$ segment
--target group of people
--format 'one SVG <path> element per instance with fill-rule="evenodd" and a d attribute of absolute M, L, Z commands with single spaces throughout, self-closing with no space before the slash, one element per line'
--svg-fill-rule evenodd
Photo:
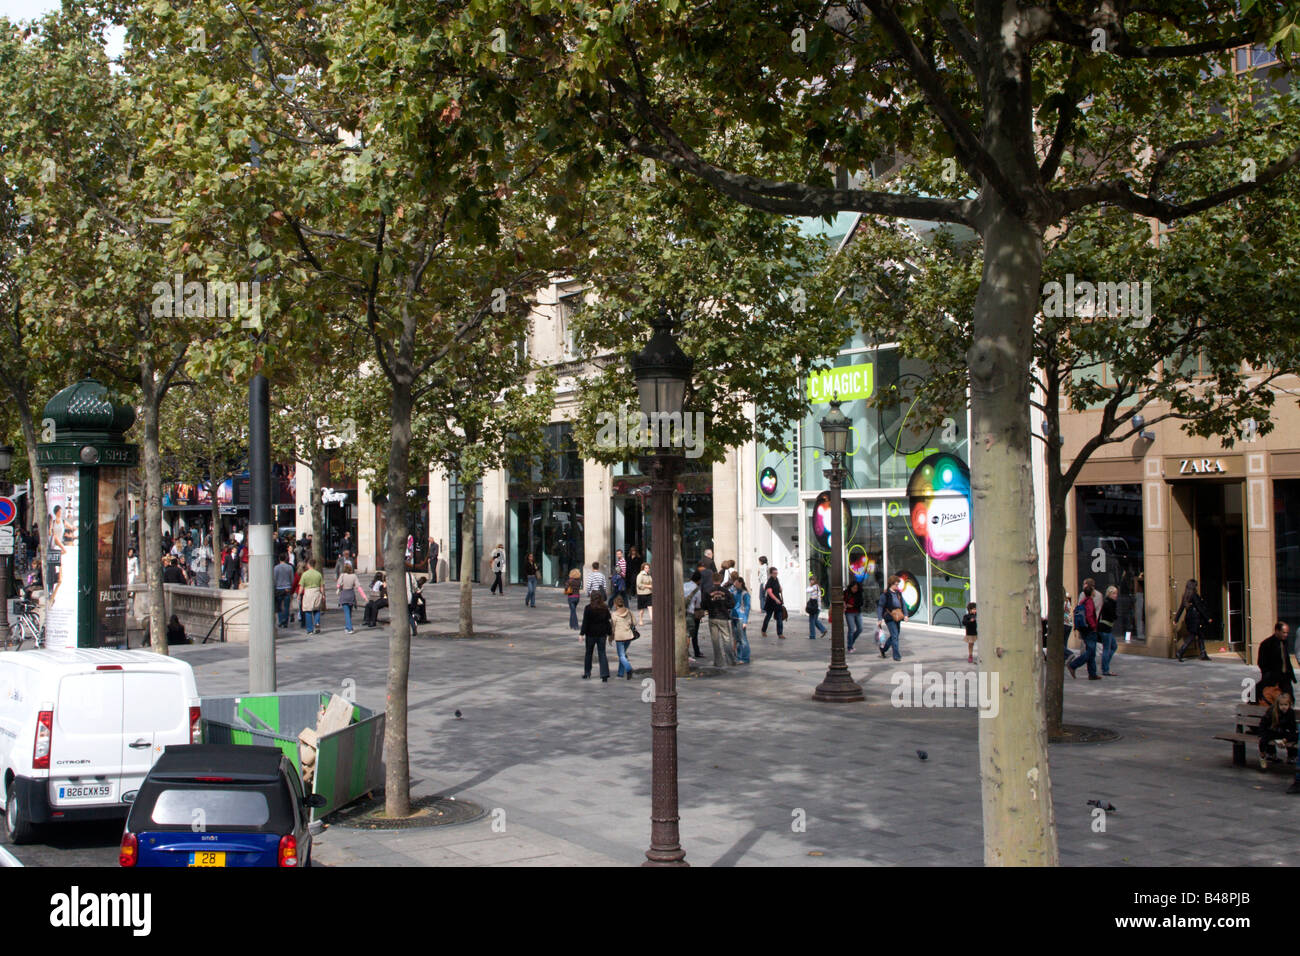
<path fill-rule="evenodd" d="M 273 573 L 277 619 L 281 628 L 289 628 L 294 598 L 298 599 L 297 619 L 309 635 L 320 632 L 321 615 L 328 603 L 324 575 L 311 556 L 293 563 L 289 551 L 280 551 Z M 387 577 L 383 571 L 376 571 L 372 577 L 369 588 L 363 587 L 355 571 L 348 552 L 343 551 L 336 568 L 335 603 L 343 611 L 345 634 L 355 633 L 354 616 L 357 607 L 364 607 L 362 625 L 369 628 L 378 627 L 378 612 L 389 605 Z M 407 572 L 406 577 L 411 633 L 415 635 L 418 624 L 427 622 L 427 609 L 422 590 L 427 578 Z"/>

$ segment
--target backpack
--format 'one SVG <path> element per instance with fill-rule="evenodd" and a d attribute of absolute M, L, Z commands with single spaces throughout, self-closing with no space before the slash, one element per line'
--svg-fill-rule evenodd
<path fill-rule="evenodd" d="M 1082 601 L 1074 607 L 1073 618 L 1074 628 L 1080 632 L 1085 634 L 1089 629 L 1084 604 Z"/>

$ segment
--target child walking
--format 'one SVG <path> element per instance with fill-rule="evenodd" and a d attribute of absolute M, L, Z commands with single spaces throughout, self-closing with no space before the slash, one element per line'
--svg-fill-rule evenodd
<path fill-rule="evenodd" d="M 977 638 L 976 603 L 972 602 L 967 605 L 967 613 L 961 621 L 965 629 L 965 638 L 968 648 L 968 663 L 975 663 L 973 653 Z"/>

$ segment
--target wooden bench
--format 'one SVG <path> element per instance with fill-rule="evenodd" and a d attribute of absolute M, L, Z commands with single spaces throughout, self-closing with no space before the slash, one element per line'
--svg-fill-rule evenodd
<path fill-rule="evenodd" d="M 1233 732 L 1216 735 L 1213 739 L 1229 741 L 1233 744 L 1233 763 L 1237 766 L 1247 766 L 1246 751 L 1247 744 L 1253 744 L 1258 748 L 1259 726 L 1268 709 L 1267 704 L 1243 703 L 1238 706 L 1235 713 L 1235 728 Z"/>

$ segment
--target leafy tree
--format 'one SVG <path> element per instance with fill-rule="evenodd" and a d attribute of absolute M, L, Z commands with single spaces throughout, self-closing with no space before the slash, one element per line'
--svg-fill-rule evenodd
<path fill-rule="evenodd" d="M 997 669 L 1005 694 L 997 717 L 979 721 L 986 863 L 1056 864 L 1038 635 L 1038 575 L 1032 521 L 1021 503 L 1031 499 L 1029 409 L 1034 323 L 1040 300 L 1044 235 L 1089 207 L 1108 205 L 1173 223 L 1275 182 L 1299 161 L 1293 103 L 1284 110 L 1290 121 L 1265 132 L 1249 108 L 1235 117 L 1244 133 L 1226 149 L 1141 138 L 1153 117 L 1181 110 L 1189 89 L 1207 81 L 1212 69 L 1230 72 L 1229 51 L 1240 45 L 1281 40 L 1296 49 L 1288 0 L 1242 4 L 1220 0 L 1152 7 L 1122 2 L 1068 10 L 1054 3 L 868 1 L 837 8 L 805 0 L 750 4 L 614 4 L 486 0 L 463 9 L 460 43 L 468 56 L 516 84 L 509 88 L 546 106 L 545 131 L 599 139 L 667 167 L 679 168 L 745 205 L 784 215 L 826 215 L 849 209 L 879 216 L 964 224 L 980 235 L 985 252 L 969 352 L 975 543 L 987 628 L 998 637 Z M 928 192 L 836 184 L 830 167 L 860 169 L 899 150 L 946 187 Z M 750 128 L 763 154 L 735 166 L 722 156 L 728 131 Z M 1088 97 L 1116 120 L 1104 142 L 1085 134 L 1078 105 Z M 1241 159 L 1255 163 L 1251 180 L 1241 178 Z M 1077 177 L 1059 176 L 1068 161 Z"/>

